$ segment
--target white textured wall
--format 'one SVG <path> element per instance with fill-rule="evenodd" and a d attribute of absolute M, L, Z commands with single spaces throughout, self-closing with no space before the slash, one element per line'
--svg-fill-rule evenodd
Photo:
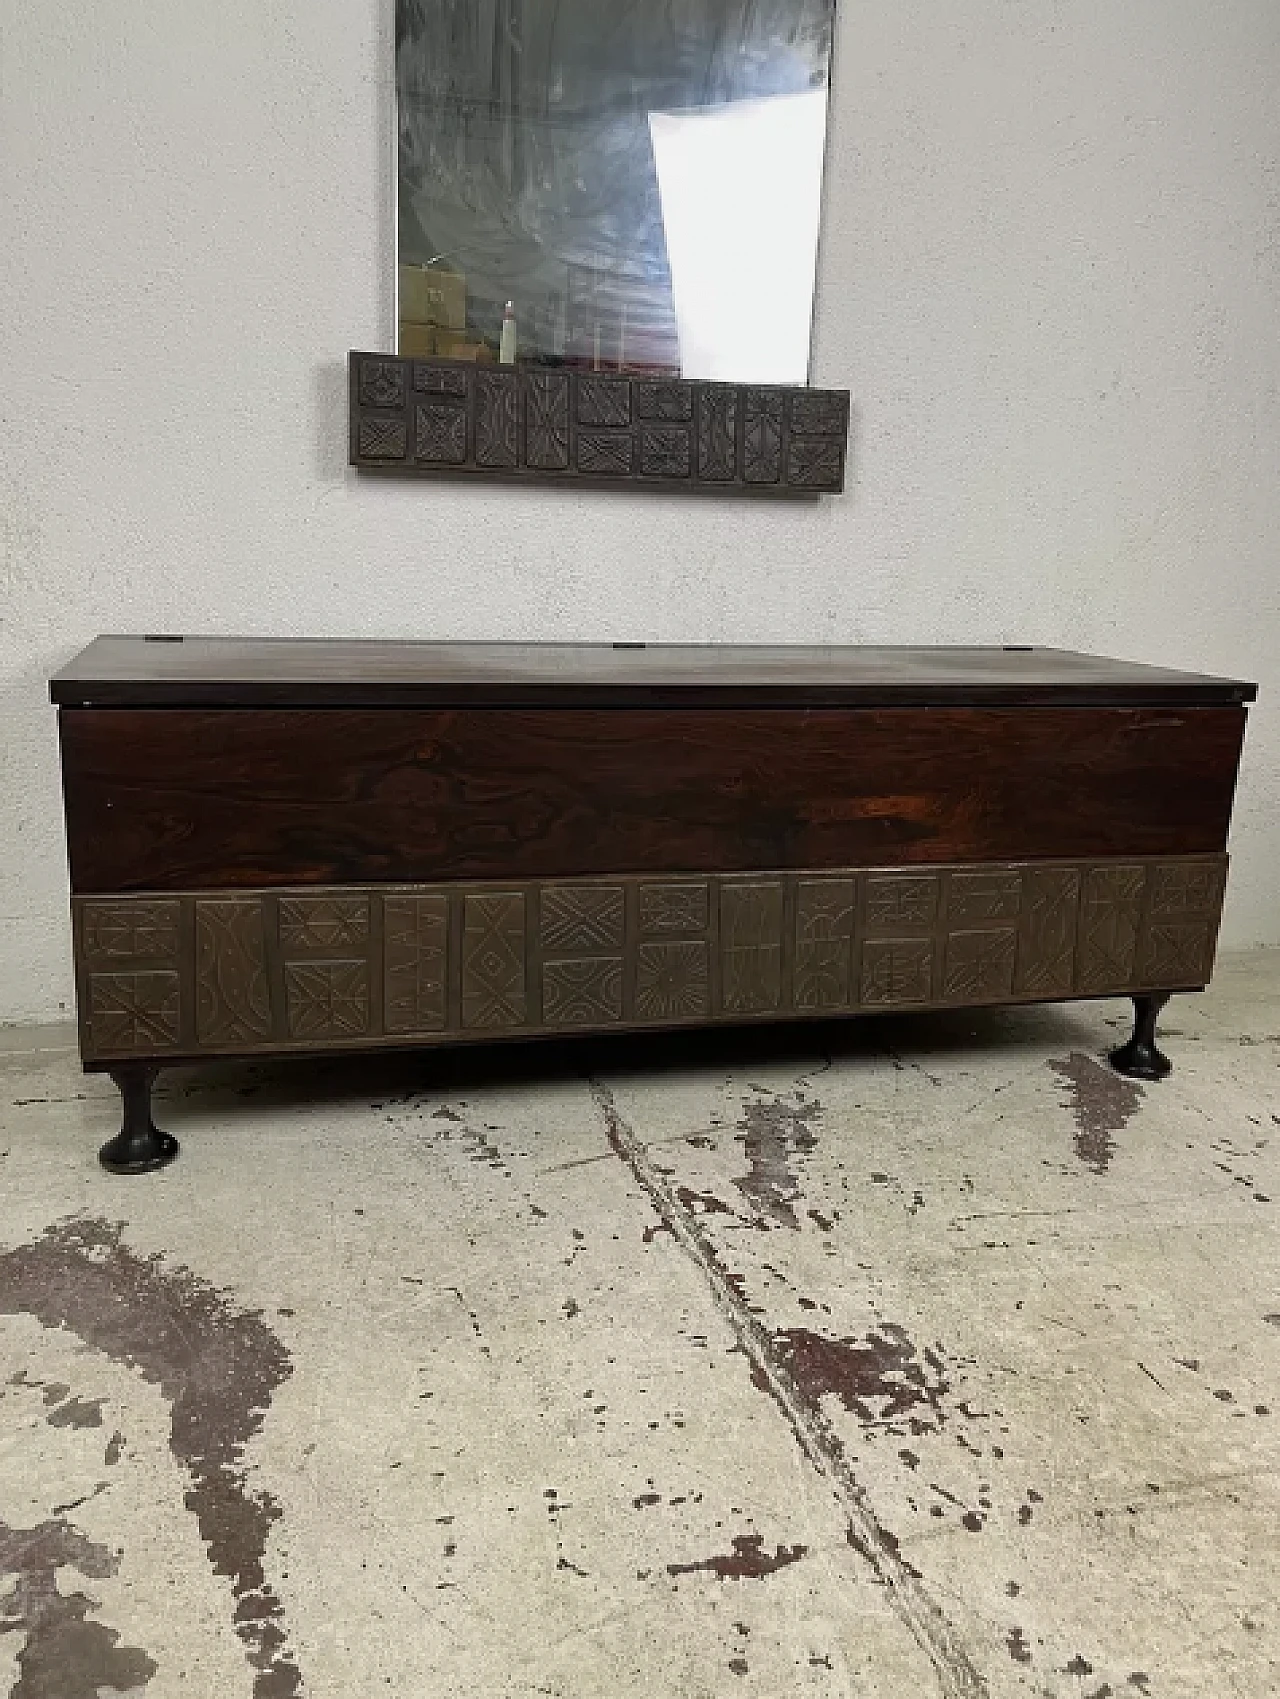
<path fill-rule="evenodd" d="M 112 629 L 423 636 L 1049 643 L 1260 678 L 1266 694 L 1253 719 L 1238 807 L 1229 941 L 1280 941 L 1280 336 L 1280 4 L 1254 0 L 842 0 L 814 378 L 854 388 L 857 401 L 851 492 L 818 507 L 358 481 L 345 467 L 343 359 L 347 348 L 390 345 L 389 0 L 111 0 L 79 7 L 0 1 L 0 1019 L 48 1017 L 67 1006 L 70 984 L 55 738 L 44 678 L 95 632 Z"/>

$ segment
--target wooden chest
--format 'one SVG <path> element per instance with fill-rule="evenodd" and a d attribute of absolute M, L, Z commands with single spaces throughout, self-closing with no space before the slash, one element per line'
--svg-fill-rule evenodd
<path fill-rule="evenodd" d="M 811 1018 L 889 1010 L 1200 989 L 1211 970 L 1226 871 L 1225 850 L 1250 684 L 1039 649 L 736 648 L 295 642 L 100 637 L 51 682 L 60 717 L 82 1053 L 87 1067 L 111 1069 L 129 1095 L 161 1063 L 216 1055 L 447 1044 L 565 1032 Z"/>

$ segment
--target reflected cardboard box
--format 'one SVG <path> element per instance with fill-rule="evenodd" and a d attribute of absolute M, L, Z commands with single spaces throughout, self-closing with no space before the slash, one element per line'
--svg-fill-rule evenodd
<path fill-rule="evenodd" d="M 399 313 L 402 321 L 422 326 L 440 326 L 456 332 L 464 332 L 466 324 L 466 283 L 462 274 L 439 268 L 400 264 L 399 269 Z"/>
<path fill-rule="evenodd" d="M 399 329 L 399 354 L 403 357 L 412 358 L 439 357 L 479 363 L 492 363 L 495 357 L 492 348 L 484 342 L 450 330 L 428 324 L 420 324 L 402 320 Z"/>

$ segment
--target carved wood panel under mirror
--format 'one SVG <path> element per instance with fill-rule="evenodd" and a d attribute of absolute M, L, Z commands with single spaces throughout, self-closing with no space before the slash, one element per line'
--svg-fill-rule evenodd
<path fill-rule="evenodd" d="M 398 346 L 401 356 L 752 385 L 804 385 L 808 374 L 835 0 L 396 0 L 396 79 L 398 127 Z M 649 445 L 683 476 L 683 443 Z M 458 457 L 458 442 L 441 444 L 441 460 Z M 458 422 L 446 413 L 438 422 L 445 436 Z"/>

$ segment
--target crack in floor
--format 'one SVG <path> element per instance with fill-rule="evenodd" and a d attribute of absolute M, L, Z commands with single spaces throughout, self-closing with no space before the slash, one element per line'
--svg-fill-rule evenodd
<path fill-rule="evenodd" d="M 885 1587 L 892 1608 L 933 1664 L 944 1699 L 987 1699 L 989 1690 L 959 1633 L 927 1591 L 918 1572 L 902 1556 L 895 1536 L 880 1522 L 866 1492 L 852 1470 L 839 1439 L 816 1402 L 805 1397 L 782 1362 L 768 1331 L 751 1313 L 732 1276 L 690 1213 L 683 1209 L 672 1187 L 649 1158 L 645 1147 L 619 1109 L 611 1088 L 591 1076 L 586 1083 L 602 1116 L 610 1146 L 646 1194 L 660 1220 L 704 1276 L 717 1309 L 726 1320 L 750 1366 L 754 1382 L 769 1393 L 786 1420 L 806 1458 L 832 1488 L 847 1517 L 847 1544 L 865 1561 L 877 1581 Z"/>

